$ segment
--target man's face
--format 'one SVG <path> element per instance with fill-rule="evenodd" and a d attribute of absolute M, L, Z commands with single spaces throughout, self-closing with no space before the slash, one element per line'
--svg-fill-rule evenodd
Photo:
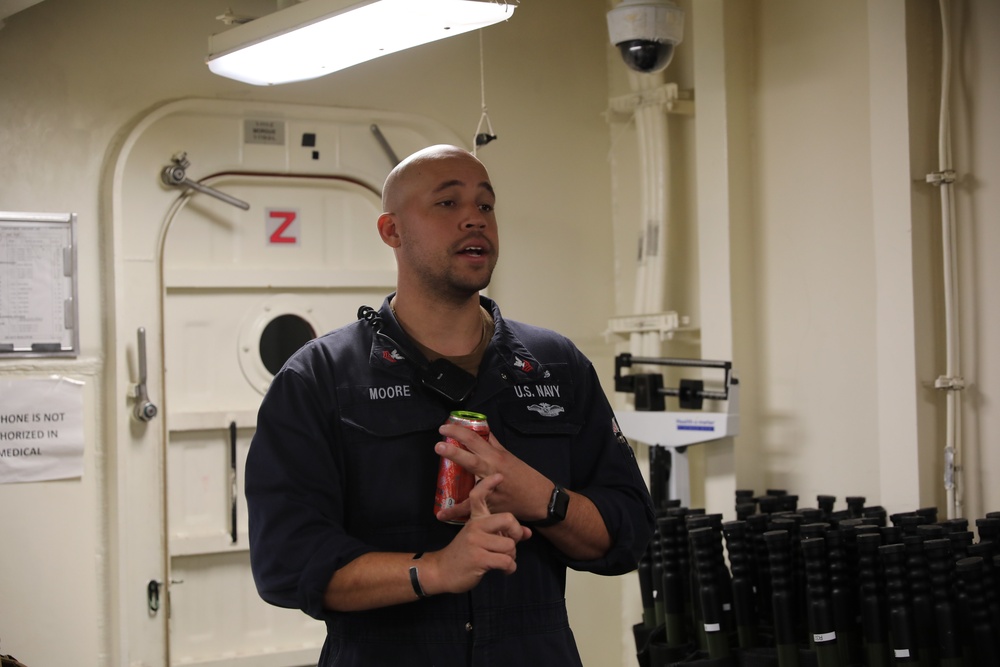
<path fill-rule="evenodd" d="M 400 185 L 401 191 L 394 214 L 398 235 L 397 260 L 401 280 L 409 281 L 440 296 L 461 300 L 484 289 L 489 283 L 498 258 L 499 248 L 497 225 L 494 212 L 495 196 L 486 171 L 482 164 L 469 154 L 453 153 L 446 156 L 421 161 L 411 166 Z"/>

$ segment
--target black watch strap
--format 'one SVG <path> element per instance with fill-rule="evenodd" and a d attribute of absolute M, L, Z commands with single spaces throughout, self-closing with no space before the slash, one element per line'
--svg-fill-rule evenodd
<path fill-rule="evenodd" d="M 569 495 L 563 487 L 557 484 L 553 489 L 548 505 L 546 518 L 538 521 L 522 522 L 529 527 L 544 527 L 553 525 L 564 520 L 566 516 L 569 500 Z"/>

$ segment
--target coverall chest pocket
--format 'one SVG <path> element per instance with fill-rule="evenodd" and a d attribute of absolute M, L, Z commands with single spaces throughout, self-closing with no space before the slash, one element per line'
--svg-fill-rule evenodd
<path fill-rule="evenodd" d="M 577 412 L 571 383 L 553 381 L 546 383 L 527 383 L 515 385 L 508 396 L 501 400 L 499 408 L 506 439 L 502 444 L 519 458 L 555 481 L 565 484 L 569 483 L 574 439 L 580 433 L 583 423 L 582 415 Z"/>
<path fill-rule="evenodd" d="M 447 411 L 419 400 L 381 400 L 363 399 L 344 403 L 338 416 L 346 439 L 351 442 L 366 443 L 385 443 L 412 438 L 415 434 L 433 432 L 444 422 L 448 415 Z M 366 389 L 375 396 L 379 396 L 376 389 L 361 388 L 354 391 L 355 396 L 364 394 Z"/>
<path fill-rule="evenodd" d="M 432 449 L 441 438 L 437 430 L 448 414 L 444 411 L 421 401 L 377 401 L 365 400 L 344 405 L 338 417 L 344 441 L 340 450 L 348 511 L 356 530 L 370 534 L 374 532 L 391 533 L 410 529 L 414 526 L 433 522 L 433 501 L 439 456 Z"/>

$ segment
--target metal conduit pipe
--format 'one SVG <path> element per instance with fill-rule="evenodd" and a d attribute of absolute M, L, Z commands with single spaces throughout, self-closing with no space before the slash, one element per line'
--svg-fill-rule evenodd
<path fill-rule="evenodd" d="M 646 246 L 650 253 L 649 268 L 647 275 L 648 287 L 646 312 L 661 313 L 666 309 L 665 296 L 666 252 L 668 233 L 667 193 L 669 186 L 668 145 L 666 132 L 667 118 L 665 110 L 657 106 L 643 111 L 649 115 L 648 148 L 650 153 L 648 178 L 649 214 L 648 221 L 650 238 Z M 659 352 L 660 344 L 658 334 L 651 341 L 652 351 Z"/>
<path fill-rule="evenodd" d="M 951 68 L 951 39 L 950 10 L 947 0 L 939 0 L 942 29 L 942 75 L 938 138 L 938 172 L 927 176 L 927 181 L 940 187 L 941 220 L 946 361 L 945 374 L 936 380 L 935 387 L 946 392 L 946 428 L 944 454 L 946 505 L 947 519 L 963 516 L 967 486 L 965 482 L 964 461 L 966 452 L 975 458 L 975 451 L 963 452 L 962 436 L 961 392 L 964 388 L 964 380 L 961 376 L 960 339 L 958 312 L 959 300 L 954 191 L 955 174 L 952 163 L 950 112 Z"/>
<path fill-rule="evenodd" d="M 633 312 L 646 314 L 661 313 L 664 309 L 664 285 L 667 232 L 667 190 L 669 183 L 666 110 L 656 103 L 638 104 L 634 112 L 639 150 L 642 209 L 640 213 L 641 226 Z M 654 357 L 660 354 L 660 338 L 657 332 L 633 333 L 630 339 L 630 349 L 633 354 Z M 663 73 L 645 74 L 629 72 L 629 79 L 632 90 L 637 93 L 656 89 L 664 85 Z"/>

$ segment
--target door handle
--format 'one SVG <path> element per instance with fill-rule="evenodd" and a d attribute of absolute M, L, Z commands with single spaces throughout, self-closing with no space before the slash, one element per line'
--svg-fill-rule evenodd
<path fill-rule="evenodd" d="M 175 154 L 172 159 L 173 164 L 164 167 L 161 173 L 161 180 L 163 184 L 172 187 L 180 187 L 189 188 L 216 198 L 243 210 L 249 210 L 250 205 L 246 202 L 216 189 L 202 184 L 187 177 L 185 172 L 190 165 L 185 152 Z"/>
<path fill-rule="evenodd" d="M 169 592 L 168 588 L 164 586 L 162 581 L 152 579 L 147 582 L 146 590 L 147 608 L 150 616 L 155 616 L 161 608 L 161 592 Z M 171 585 L 184 583 L 184 580 L 171 579 L 170 582 Z"/>
<path fill-rule="evenodd" d="M 134 388 L 134 397 L 133 416 L 137 421 L 147 422 L 154 418 L 158 411 L 156 405 L 150 401 L 147 391 L 146 334 L 144 327 L 139 327 L 137 331 L 137 348 L 139 379 Z"/>
<path fill-rule="evenodd" d="M 237 426 L 235 421 L 231 421 L 229 426 L 230 446 L 230 523 L 230 535 L 232 544 L 236 544 L 238 539 L 237 511 L 238 489 L 237 464 Z"/>

